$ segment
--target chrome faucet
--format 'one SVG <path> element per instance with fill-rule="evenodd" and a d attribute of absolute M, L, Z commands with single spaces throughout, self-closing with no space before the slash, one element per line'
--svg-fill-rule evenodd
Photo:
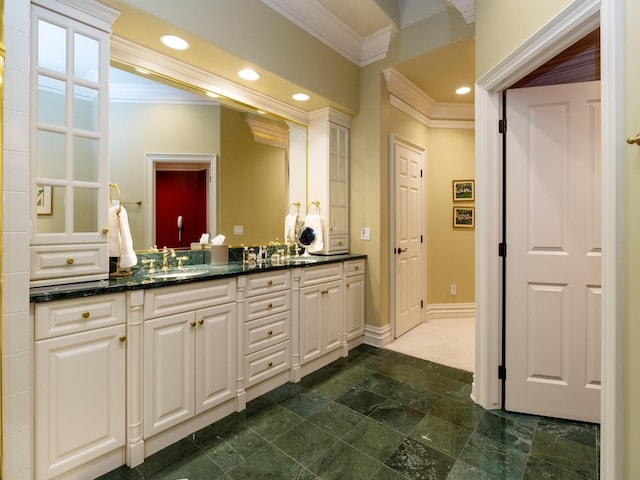
<path fill-rule="evenodd" d="M 174 258 L 176 256 L 174 250 L 165 246 L 162 251 L 163 258 L 162 263 L 162 270 L 163 272 L 167 272 L 169 270 L 169 266 L 168 259 L 170 257 Z"/>

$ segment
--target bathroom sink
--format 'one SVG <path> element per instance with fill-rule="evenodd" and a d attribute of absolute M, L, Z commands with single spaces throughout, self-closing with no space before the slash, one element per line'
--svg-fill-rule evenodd
<path fill-rule="evenodd" d="M 165 272 L 161 271 L 156 272 L 147 274 L 147 277 L 153 279 L 169 280 L 174 279 L 181 279 L 193 277 L 202 275 L 210 272 L 210 269 L 201 267 L 197 268 L 190 269 L 186 267 L 184 270 L 174 270 Z"/>
<path fill-rule="evenodd" d="M 301 256 L 299 257 L 290 257 L 283 260 L 284 263 L 289 264 L 305 264 L 318 262 L 320 259 L 309 256 Z"/>

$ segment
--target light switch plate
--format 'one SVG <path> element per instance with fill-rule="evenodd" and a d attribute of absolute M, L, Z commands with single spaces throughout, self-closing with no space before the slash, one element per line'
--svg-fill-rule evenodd
<path fill-rule="evenodd" d="M 370 239 L 370 227 L 361 227 L 360 234 L 360 239 L 363 240 L 369 241 Z"/>
<path fill-rule="evenodd" d="M 233 231 L 234 235 L 243 235 L 243 226 L 241 225 L 237 225 L 233 227 Z"/>

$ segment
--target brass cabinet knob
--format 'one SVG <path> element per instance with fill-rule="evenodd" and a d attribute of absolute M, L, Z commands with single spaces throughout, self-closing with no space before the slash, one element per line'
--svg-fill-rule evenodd
<path fill-rule="evenodd" d="M 196 321 L 191 321 L 190 324 L 192 327 L 196 327 Z"/>
<path fill-rule="evenodd" d="M 268 308 L 272 308 L 274 306 L 272 305 L 274 304 L 271 303 L 267 304 L 267 306 Z"/>
<path fill-rule="evenodd" d="M 86 319 L 90 317 L 90 313 L 89 311 L 85 311 L 81 313 L 82 317 L 82 318 Z"/>
<path fill-rule="evenodd" d="M 109 233 L 109 229 L 105 227 L 105 228 L 102 229 L 102 233 L 104 234 L 108 234 Z"/>
<path fill-rule="evenodd" d="M 119 340 L 121 343 L 126 341 L 126 337 L 127 336 L 123 335 L 119 337 Z"/>
<path fill-rule="evenodd" d="M 267 283 L 268 286 L 270 286 L 274 283 L 273 282 L 272 280 L 268 280 Z"/>
<path fill-rule="evenodd" d="M 204 320 L 202 319 L 201 318 L 198 322 L 199 325 L 203 325 L 204 324 Z"/>
<path fill-rule="evenodd" d="M 270 368 L 273 366 L 273 362 L 269 361 L 271 362 L 268 362 L 267 366 Z"/>
<path fill-rule="evenodd" d="M 346 284 L 346 288 L 349 288 L 350 286 L 350 284 Z"/>
<path fill-rule="evenodd" d="M 267 333 L 270 337 L 273 333 L 273 332 L 272 330 L 268 330 Z"/>
<path fill-rule="evenodd" d="M 354 269 L 357 271 L 360 269 L 359 266 L 355 266 Z"/>
<path fill-rule="evenodd" d="M 72 265 L 74 263 L 74 259 L 73 257 L 69 257 L 66 259 L 66 263 L 69 265 Z"/>

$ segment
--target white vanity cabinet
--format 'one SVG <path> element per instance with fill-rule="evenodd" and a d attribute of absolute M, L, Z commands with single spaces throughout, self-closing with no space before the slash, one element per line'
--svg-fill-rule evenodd
<path fill-rule="evenodd" d="M 349 133 L 350 117 L 332 108 L 325 108 L 317 111 L 311 112 L 308 126 L 309 144 L 308 170 L 309 176 L 313 181 L 308 184 L 308 197 L 310 201 L 318 201 L 323 224 L 323 251 L 316 253 L 332 254 L 345 253 L 349 252 Z"/>
<path fill-rule="evenodd" d="M 291 352 L 291 291 L 290 272 L 286 270 L 277 270 L 269 272 L 246 275 L 238 278 L 238 290 L 243 294 L 242 309 L 242 353 L 244 387 L 246 391 L 246 401 L 250 400 L 290 380 Z"/>
<path fill-rule="evenodd" d="M 32 285 L 42 285 L 100 279 L 108 276 L 107 228 L 108 224 L 108 155 L 107 132 L 109 45 L 111 26 L 118 12 L 94 0 L 81 1 L 33 0 L 31 7 L 31 28 L 30 83 L 31 97 L 30 132 L 30 277 Z"/>
<path fill-rule="evenodd" d="M 235 398 L 236 352 L 236 296 L 235 279 L 224 279 L 206 282 L 147 290 L 144 299 L 143 356 L 144 438 L 149 438 Z"/>
<path fill-rule="evenodd" d="M 331 264 L 300 269 L 299 312 L 299 328 L 300 364 L 304 365 L 340 348 L 342 344 L 343 328 L 343 300 L 342 277 L 342 263 L 333 263 Z"/>
<path fill-rule="evenodd" d="M 35 304 L 33 310 L 35 325 L 35 442 L 36 478 L 93 478 L 123 463 L 126 432 L 126 347 L 125 294 L 116 294 Z"/>
<path fill-rule="evenodd" d="M 363 259 L 344 261 L 344 300 L 343 304 L 344 308 L 345 340 L 347 351 L 363 342 L 365 322 L 365 260 Z"/>

